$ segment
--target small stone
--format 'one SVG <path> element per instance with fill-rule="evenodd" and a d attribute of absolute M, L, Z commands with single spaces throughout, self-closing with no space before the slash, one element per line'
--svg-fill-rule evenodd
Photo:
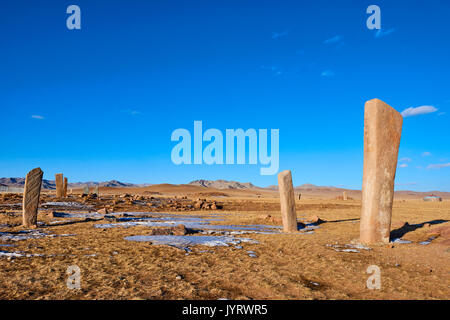
<path fill-rule="evenodd" d="M 108 212 L 107 208 L 104 208 L 97 211 L 98 214 L 103 214 L 104 215 L 108 214 Z"/>
<path fill-rule="evenodd" d="M 327 221 L 320 218 L 316 215 L 315 215 L 308 217 L 306 220 L 312 223 L 319 224 L 326 222 Z"/>

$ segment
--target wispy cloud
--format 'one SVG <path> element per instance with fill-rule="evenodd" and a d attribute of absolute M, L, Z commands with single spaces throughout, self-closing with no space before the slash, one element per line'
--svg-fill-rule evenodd
<path fill-rule="evenodd" d="M 441 116 L 446 114 L 446 112 L 441 112 L 436 114 L 439 116 Z"/>
<path fill-rule="evenodd" d="M 375 34 L 375 38 L 381 38 L 386 36 L 394 32 L 395 30 L 395 28 L 391 28 L 389 29 L 384 31 L 383 29 L 379 29 Z"/>
<path fill-rule="evenodd" d="M 31 117 L 32 119 L 43 120 L 45 119 L 43 116 L 39 115 L 32 115 Z"/>
<path fill-rule="evenodd" d="M 137 115 L 141 114 L 141 112 L 136 110 L 133 110 L 129 113 L 134 116 Z"/>
<path fill-rule="evenodd" d="M 280 67 L 274 66 L 261 66 L 262 69 L 267 70 L 268 70 L 274 74 L 278 76 L 282 75 L 283 73 L 283 72 Z"/>
<path fill-rule="evenodd" d="M 282 32 L 272 32 L 272 39 L 276 40 L 282 37 L 286 37 L 289 33 L 289 30 L 286 30 Z"/>
<path fill-rule="evenodd" d="M 422 157 L 432 156 L 433 155 L 429 152 L 423 152 L 422 155 Z"/>
<path fill-rule="evenodd" d="M 431 164 L 427 166 L 427 169 L 439 169 L 447 167 L 450 167 L 450 163 L 445 163 L 441 164 Z"/>
<path fill-rule="evenodd" d="M 341 42 L 343 39 L 343 37 L 339 35 L 337 35 L 324 41 L 322 42 L 325 44 L 335 44 Z"/>
<path fill-rule="evenodd" d="M 421 106 L 417 107 L 412 107 L 408 108 L 401 112 L 401 114 L 404 118 L 412 116 L 414 116 L 431 113 L 436 112 L 438 109 L 433 106 Z"/>
<path fill-rule="evenodd" d="M 402 162 L 410 162 L 413 160 L 411 158 L 405 157 L 404 158 L 400 158 L 399 161 Z"/>
<path fill-rule="evenodd" d="M 402 163 L 404 164 L 400 164 L 399 166 L 400 168 L 404 168 L 408 167 L 408 164 Z"/>
<path fill-rule="evenodd" d="M 336 74 L 332 71 L 330 70 L 326 70 L 322 72 L 321 75 L 323 77 L 332 77 Z"/>

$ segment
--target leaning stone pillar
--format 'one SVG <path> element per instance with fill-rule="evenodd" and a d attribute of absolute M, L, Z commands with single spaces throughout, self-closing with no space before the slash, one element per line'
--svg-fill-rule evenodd
<path fill-rule="evenodd" d="M 363 243 L 388 243 L 390 239 L 391 218 L 394 192 L 394 184 L 403 119 L 401 114 L 385 103 L 377 99 L 374 99 L 366 102 L 365 106 L 364 125 L 364 159 L 363 174 L 362 197 L 362 208 L 360 226 L 360 241 Z"/>
<path fill-rule="evenodd" d="M 56 192 L 56 196 L 58 199 L 63 197 L 63 192 L 64 188 L 63 183 L 63 174 L 55 174 Z"/>
<path fill-rule="evenodd" d="M 280 196 L 281 209 L 283 228 L 283 232 L 289 233 L 298 231 L 297 226 L 297 219 L 295 207 L 295 198 L 292 180 L 291 171 L 286 169 L 278 174 L 278 181 Z"/>
<path fill-rule="evenodd" d="M 23 198 L 23 226 L 28 227 L 37 227 L 37 217 L 39 201 L 42 182 L 43 173 L 40 168 L 35 168 L 26 175 L 24 191 Z"/>

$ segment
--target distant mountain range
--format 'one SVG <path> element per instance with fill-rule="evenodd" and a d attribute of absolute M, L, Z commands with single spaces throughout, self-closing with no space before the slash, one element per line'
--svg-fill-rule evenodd
<path fill-rule="evenodd" d="M 196 180 L 189 183 L 189 185 L 199 186 L 208 188 L 225 189 L 251 189 L 258 188 L 253 185 L 254 184 L 248 183 L 242 183 L 234 181 L 220 180 L 214 180 L 216 181 L 208 180 Z"/>
<path fill-rule="evenodd" d="M 94 187 L 98 186 L 99 187 L 143 187 L 151 185 L 149 184 L 139 184 L 125 183 L 115 180 L 104 182 L 84 182 L 68 183 L 68 188 L 81 188 L 85 186 Z M 16 188 L 24 187 L 25 182 L 25 178 L 0 178 L 0 185 L 12 187 L 18 187 Z M 54 180 L 49 180 L 43 179 L 42 187 L 45 189 L 55 189 L 56 185 Z"/>
<path fill-rule="evenodd" d="M 188 185 L 209 188 L 227 190 L 252 190 L 256 191 L 261 190 L 269 190 L 278 191 L 278 185 L 272 185 L 264 188 L 262 187 L 258 187 L 249 182 L 243 183 L 235 181 L 221 180 L 206 180 L 203 179 L 190 182 Z M 342 195 L 343 190 L 347 192 L 349 196 L 360 197 L 362 191 L 329 186 L 318 186 L 311 184 L 305 184 L 294 187 L 295 193 L 329 195 L 331 196 Z M 152 186 L 152 184 L 135 184 L 122 182 L 115 180 L 103 182 L 83 182 L 69 183 L 68 188 L 83 188 L 84 186 L 95 187 L 125 188 L 132 187 L 136 188 Z M 403 190 L 401 191 L 396 191 L 395 194 L 406 196 L 423 196 L 433 194 L 446 198 L 450 198 L 450 192 L 434 191 L 421 192 L 417 191 L 409 191 Z M 0 178 L 0 186 L 7 186 L 17 188 L 24 188 L 25 178 Z M 55 189 L 55 181 L 43 179 L 43 189 Z M 176 185 L 167 185 L 171 187 Z"/>

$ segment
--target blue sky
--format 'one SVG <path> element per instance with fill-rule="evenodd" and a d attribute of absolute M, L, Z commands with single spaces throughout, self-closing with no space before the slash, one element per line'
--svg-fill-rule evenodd
<path fill-rule="evenodd" d="M 448 22 L 450 1 L 222 1 L 216 0 L 194 1 L 19 1 L 2 2 L 0 13 L 0 116 L 2 127 L 0 155 L 0 177 L 23 177 L 30 169 L 39 166 L 44 170 L 44 178 L 53 179 L 55 173 L 62 172 L 72 181 L 101 181 L 114 179 L 137 183 L 185 183 L 199 178 L 248 181 L 261 186 L 277 184 L 277 176 L 260 176 L 260 165 L 173 165 L 170 156 L 175 143 L 170 140 L 172 131 L 180 127 L 193 131 L 193 121 L 202 120 L 204 129 L 280 129 L 280 170 L 291 169 L 295 186 L 305 183 L 361 188 L 363 159 L 363 118 L 365 101 L 377 97 L 405 114 L 396 181 L 397 189 L 450 191 L 450 152 L 449 148 L 450 100 L 450 26 Z M 381 32 L 366 28 L 366 7 L 376 3 L 381 9 Z M 81 9 L 81 30 L 68 30 L 66 7 L 76 3 Z"/>

